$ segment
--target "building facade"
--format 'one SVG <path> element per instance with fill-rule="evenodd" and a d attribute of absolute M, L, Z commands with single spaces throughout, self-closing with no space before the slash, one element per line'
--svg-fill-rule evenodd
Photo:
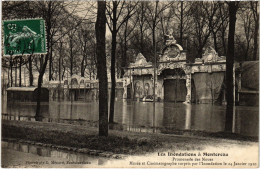
<path fill-rule="evenodd" d="M 61 81 L 50 81 L 48 87 L 50 92 L 49 93 L 50 100 L 61 100 L 80 101 L 93 101 L 98 100 L 99 84 L 98 80 L 92 80 L 82 77 L 78 75 L 75 74 L 70 77 Z M 116 90 L 116 99 L 123 99 L 123 79 L 117 79 Z M 109 90 L 108 95 L 110 98 L 110 94 L 111 82 L 108 82 L 108 86 Z"/>
<path fill-rule="evenodd" d="M 224 92 L 224 78 L 226 67 L 226 57 L 219 57 L 215 50 L 210 47 L 205 50 L 202 58 L 195 59 L 195 62 L 191 63 L 187 60 L 186 53 L 180 45 L 176 43 L 176 40 L 172 37 L 170 35 L 163 50 L 155 67 L 151 62 L 147 62 L 144 56 L 140 53 L 137 55 L 135 63 L 131 63 L 128 68 L 126 68 L 124 88 L 124 98 L 140 99 L 148 95 L 153 95 L 153 88 L 155 82 L 155 99 L 158 101 L 166 101 L 185 102 L 189 103 L 193 102 L 206 103 L 210 103 L 218 101 L 222 102 L 225 98 Z"/>

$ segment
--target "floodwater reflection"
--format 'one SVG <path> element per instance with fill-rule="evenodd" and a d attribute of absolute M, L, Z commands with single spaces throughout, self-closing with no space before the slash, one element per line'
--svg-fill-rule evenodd
<path fill-rule="evenodd" d="M 193 130 L 215 132 L 224 131 L 225 119 L 225 106 L 206 104 L 189 104 L 166 102 L 157 102 L 155 108 L 155 126 L 153 126 L 153 103 L 149 102 L 121 101 L 115 101 L 115 112 L 114 121 L 120 125 L 119 129 L 142 132 L 152 132 L 154 129 L 158 131 L 165 128 L 173 130 Z M 90 124 L 97 127 L 98 121 L 98 102 L 67 102 L 69 101 L 57 102 L 53 101 L 48 103 L 42 103 L 41 107 L 41 111 L 44 121 L 53 122 L 66 122 L 84 125 Z M 258 107 L 237 106 L 235 109 L 234 128 L 234 132 L 250 136 L 258 136 Z M 36 103 L 14 103 L 6 105 L 6 102 L 2 101 L 2 118 L 10 120 L 34 120 L 36 105 Z"/>

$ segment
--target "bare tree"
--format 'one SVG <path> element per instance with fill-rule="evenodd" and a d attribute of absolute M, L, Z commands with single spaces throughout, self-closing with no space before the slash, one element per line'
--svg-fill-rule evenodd
<path fill-rule="evenodd" d="M 174 15 L 173 14 L 174 18 L 178 24 L 179 36 L 179 44 L 182 46 L 184 46 L 184 37 L 187 36 L 190 31 L 191 27 L 190 28 L 191 22 L 191 3 L 189 2 L 179 1 L 181 2 L 175 2 L 171 7 L 173 11 Z M 187 44 L 185 44 L 185 49 L 187 46 Z"/>
<path fill-rule="evenodd" d="M 219 30 L 217 34 L 218 34 L 218 38 L 221 43 L 220 43 L 222 47 L 219 48 L 218 52 L 222 52 L 222 55 L 226 56 L 227 50 L 227 41 L 226 43 L 227 28 L 229 23 L 228 16 L 228 7 L 224 4 L 222 5 L 220 5 L 219 12 L 218 18 L 219 16 L 221 20 L 221 22 L 220 20 L 221 25 Z M 221 3 L 220 1 L 219 3 Z"/>
<path fill-rule="evenodd" d="M 150 36 L 150 29 L 147 23 L 145 14 L 148 12 L 146 7 L 148 2 L 142 1 L 137 4 L 135 11 L 136 11 L 132 18 L 133 22 L 135 22 L 136 25 L 134 31 L 133 29 L 131 37 L 128 38 L 129 44 L 129 48 L 131 48 L 131 52 L 135 52 L 132 54 L 135 55 L 138 53 L 142 53 L 145 56 L 148 61 L 152 60 L 151 56 L 152 56 L 153 53 L 151 49 L 152 49 L 152 43 L 149 36 Z"/>
<path fill-rule="evenodd" d="M 233 78 L 234 55 L 234 38 L 235 34 L 236 16 L 239 5 L 239 3 L 240 2 L 236 1 L 225 2 L 228 4 L 229 10 L 229 24 L 228 43 L 228 47 L 226 63 L 226 95 L 227 103 L 226 110 L 226 114 L 225 131 L 228 132 L 232 132 L 233 116 L 234 96 L 234 89 Z"/>
<path fill-rule="evenodd" d="M 106 9 L 106 2 L 104 1 L 98 1 L 98 8 L 97 19 L 95 27 L 96 32 L 97 52 L 97 65 L 99 84 L 99 136 L 108 136 L 108 85 L 107 79 L 106 58 L 106 47 L 105 43 L 106 25 L 106 13 L 105 15 Z"/>
<path fill-rule="evenodd" d="M 258 57 L 259 50 L 258 41 L 259 37 L 258 39 L 259 35 L 259 16 L 258 5 L 258 1 L 253 1 L 255 2 L 250 2 L 251 8 L 251 9 L 253 12 L 253 16 L 255 24 L 254 37 L 254 50 L 253 57 L 254 55 L 254 60 L 257 60 L 259 56 Z"/>
<path fill-rule="evenodd" d="M 214 48 L 218 54 L 219 52 L 219 44 L 224 43 L 225 45 L 225 34 L 227 26 L 228 20 L 228 16 L 227 12 L 222 12 L 225 11 L 225 4 L 222 2 L 215 2 L 216 4 L 217 10 L 215 14 L 215 15 L 211 21 L 210 19 L 209 25 L 210 31 L 213 37 L 214 47 Z M 223 37 L 223 39 L 222 40 L 218 40 L 218 34 L 219 34 L 222 33 Z"/>
<path fill-rule="evenodd" d="M 132 2 L 120 1 L 112 1 L 112 7 L 110 3 L 107 4 L 106 12 L 107 10 L 108 21 L 107 23 L 110 30 L 112 34 L 111 51 L 111 89 L 110 102 L 110 106 L 109 123 L 114 123 L 114 111 L 115 93 L 116 81 L 115 74 L 116 54 L 117 39 L 117 35 L 119 30 L 128 19 L 131 18 L 134 13 L 134 9 L 137 4 L 136 2 Z M 127 10 L 125 10 L 126 5 L 127 6 L 128 6 Z"/>
<path fill-rule="evenodd" d="M 135 20 L 133 17 L 126 20 L 126 21 L 122 27 L 119 31 L 118 33 L 119 35 L 119 42 L 121 54 L 121 57 L 118 57 L 117 64 L 118 62 L 118 71 L 120 75 L 120 77 L 123 77 L 124 73 L 124 68 L 129 65 L 126 64 L 130 61 L 129 60 L 127 54 L 129 44 L 128 46 L 128 44 L 131 39 L 134 38 L 133 33 L 134 30 L 137 24 L 139 19 Z M 128 8 L 125 10 L 130 10 L 132 9 L 128 7 L 130 6 L 125 7 Z"/>
<path fill-rule="evenodd" d="M 156 37 L 156 31 L 157 25 L 158 25 L 160 21 L 160 17 L 162 12 L 169 8 L 169 6 L 173 3 L 171 2 L 163 2 L 159 3 L 159 1 L 155 1 L 155 2 L 146 3 L 147 12 L 145 14 L 145 18 L 149 27 L 151 31 L 152 39 L 153 51 L 154 51 L 158 49 L 155 49 L 157 44 Z"/>
<path fill-rule="evenodd" d="M 43 79 L 43 78 L 47 65 L 49 58 L 52 62 L 52 58 L 50 59 L 51 54 L 50 47 L 58 41 L 70 31 L 65 31 L 63 35 L 59 34 L 60 28 L 63 24 L 62 23 L 69 18 L 72 17 L 71 13 L 73 13 L 73 8 L 71 12 L 66 12 L 65 8 L 72 3 L 72 4 L 76 10 L 77 4 L 74 5 L 73 2 L 69 3 L 61 2 L 47 1 L 49 2 L 41 1 L 38 2 L 36 2 L 36 7 L 39 11 L 39 15 L 41 16 L 45 19 L 46 25 L 46 30 L 47 36 L 46 34 L 47 42 L 47 54 L 45 55 L 41 55 L 40 60 L 40 67 L 38 79 L 37 101 L 36 114 L 36 120 L 40 120 L 42 119 L 40 111 L 41 95 L 41 90 Z M 80 23 L 80 22 L 79 22 L 74 25 L 75 30 Z M 54 39 L 55 35 L 59 35 L 58 37 Z"/>
<path fill-rule="evenodd" d="M 194 27 L 194 36 L 193 34 L 194 44 L 197 49 L 197 57 L 201 58 L 202 57 L 203 49 L 207 43 L 210 36 L 213 31 L 213 28 L 217 30 L 219 30 L 219 29 L 221 25 L 220 18 L 216 17 L 216 13 L 217 13 L 219 9 L 219 5 L 217 3 L 213 2 L 193 2 L 191 12 L 193 13 Z"/>
<path fill-rule="evenodd" d="M 82 57 L 80 65 L 80 71 L 81 77 L 84 77 L 87 66 L 89 67 L 89 70 L 88 72 L 90 72 L 93 70 L 90 70 L 91 68 L 90 64 L 92 63 L 93 56 L 92 58 L 91 55 L 95 56 L 95 37 L 94 32 L 90 23 L 86 23 L 87 27 L 81 27 L 78 32 L 79 46 L 80 54 Z M 89 74 L 90 76 L 90 73 Z"/>
<path fill-rule="evenodd" d="M 139 31 L 138 31 L 140 34 L 140 51 L 143 55 L 144 53 L 144 32 L 149 28 L 146 25 L 145 15 L 147 8 L 145 6 L 145 2 L 140 2 L 140 3 L 137 8 L 136 10 L 137 12 L 136 18 L 138 25 Z"/>
<path fill-rule="evenodd" d="M 248 60 L 250 56 L 249 52 L 250 46 L 250 44 L 253 38 L 254 34 L 253 28 L 252 30 L 254 20 L 253 19 L 253 13 L 248 9 L 244 9 L 239 12 L 239 17 L 240 15 L 243 25 L 244 34 L 245 39 L 243 38 L 245 42 L 245 47 L 243 55 L 244 55 L 244 59 L 247 60 Z"/>

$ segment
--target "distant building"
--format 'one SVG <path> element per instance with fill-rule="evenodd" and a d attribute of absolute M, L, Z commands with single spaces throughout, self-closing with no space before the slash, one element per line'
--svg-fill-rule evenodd
<path fill-rule="evenodd" d="M 57 100 L 61 99 L 63 100 L 82 101 L 93 101 L 98 100 L 98 91 L 99 93 L 98 84 L 99 86 L 98 80 L 90 80 L 87 78 L 82 77 L 78 75 L 72 75 L 72 77 L 68 77 L 68 78 L 61 81 L 50 81 L 48 87 L 50 91 L 50 99 L 53 100 Z M 123 85 L 123 79 L 117 79 L 116 90 L 116 99 L 123 99 L 123 94 L 124 90 Z M 111 82 L 109 81 L 108 81 L 108 87 L 110 90 L 111 86 Z M 108 95 L 110 98 L 110 91 L 109 89 Z"/>
<path fill-rule="evenodd" d="M 7 101 L 10 102 L 36 102 L 37 100 L 37 96 L 38 88 L 34 87 L 10 87 L 6 90 L 7 92 Z M 41 101 L 44 102 L 48 102 L 49 100 L 49 90 L 46 88 L 41 88 Z"/>

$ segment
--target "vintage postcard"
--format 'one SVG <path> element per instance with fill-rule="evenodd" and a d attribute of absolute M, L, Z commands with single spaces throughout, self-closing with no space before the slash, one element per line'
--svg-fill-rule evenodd
<path fill-rule="evenodd" d="M 6 168 L 259 168 L 259 1 L 91 1 L 69 0 L 59 1 L 10 1 L 6 0 L 1 2 L 1 88 L 1 167 Z"/>

